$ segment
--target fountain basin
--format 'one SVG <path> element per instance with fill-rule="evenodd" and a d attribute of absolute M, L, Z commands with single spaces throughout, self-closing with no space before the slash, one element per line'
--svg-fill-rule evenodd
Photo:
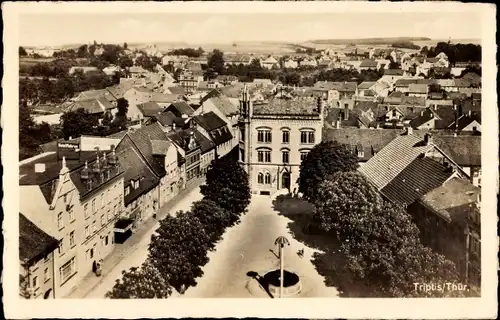
<path fill-rule="evenodd" d="M 288 297 L 296 295 L 300 293 L 302 289 L 302 284 L 298 275 L 290 271 L 284 270 L 283 293 L 283 297 Z M 279 297 L 280 293 L 280 270 L 276 269 L 268 272 L 264 276 L 264 281 L 267 283 L 269 292 L 275 297 Z"/>

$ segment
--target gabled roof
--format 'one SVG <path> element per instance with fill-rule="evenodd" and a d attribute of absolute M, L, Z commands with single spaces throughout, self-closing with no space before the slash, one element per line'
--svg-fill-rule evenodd
<path fill-rule="evenodd" d="M 138 151 L 155 174 L 159 177 L 165 176 L 165 169 L 163 164 L 153 157 L 151 140 L 159 140 L 168 141 L 163 131 L 158 123 L 154 123 L 148 126 L 144 126 L 132 132 L 127 133 L 125 137 L 120 142 L 117 147 L 117 152 L 121 152 L 125 148 L 133 147 Z M 129 144 L 125 142 L 129 140 Z"/>
<path fill-rule="evenodd" d="M 455 86 L 459 88 L 464 88 L 471 87 L 472 85 L 471 81 L 466 78 L 461 78 L 463 79 L 454 79 L 455 83 Z"/>
<path fill-rule="evenodd" d="M 378 65 L 378 63 L 376 61 L 372 60 L 363 60 L 360 65 L 360 67 L 372 68 L 376 68 Z"/>
<path fill-rule="evenodd" d="M 409 93 L 411 93 L 426 94 L 428 91 L 428 85 L 424 84 L 410 84 L 409 87 Z"/>
<path fill-rule="evenodd" d="M 108 99 L 106 100 L 110 101 L 114 101 L 117 99 L 106 89 L 102 89 L 98 90 L 90 90 L 81 92 L 73 99 L 76 101 L 81 101 L 92 100 L 102 98 Z"/>
<path fill-rule="evenodd" d="M 392 202 L 402 205 L 407 205 L 412 203 L 426 193 L 440 186 L 452 176 L 453 172 L 452 168 L 427 157 L 417 157 L 409 164 L 395 177 L 379 191 Z"/>
<path fill-rule="evenodd" d="M 359 90 L 363 90 L 370 89 L 372 87 L 377 83 L 375 82 L 363 81 L 365 82 L 360 83 L 358 87 Z"/>
<path fill-rule="evenodd" d="M 161 103 L 171 103 L 181 98 L 179 97 L 181 96 L 174 94 L 167 94 L 156 92 L 154 92 L 152 96 L 150 101 L 152 102 Z"/>
<path fill-rule="evenodd" d="M 43 231 L 21 213 L 19 213 L 19 257 L 22 264 L 28 266 L 37 261 L 43 259 L 46 255 L 55 250 L 58 246 L 58 240 Z"/>
<path fill-rule="evenodd" d="M 208 100 L 216 107 L 226 116 L 228 117 L 239 114 L 238 113 L 238 109 L 227 97 L 223 95 L 218 95 L 220 96 L 214 96 L 209 99 Z"/>
<path fill-rule="evenodd" d="M 186 94 L 186 92 L 184 88 L 182 87 L 168 87 L 168 91 L 172 92 L 171 93 L 171 94 L 180 95 L 182 96 Z"/>
<path fill-rule="evenodd" d="M 135 85 L 131 82 L 129 82 L 127 81 L 111 87 L 108 87 L 107 89 L 111 94 L 113 96 L 117 99 L 123 98 L 125 93 L 133 87 Z"/>
<path fill-rule="evenodd" d="M 171 105 L 166 108 L 169 109 L 172 107 L 176 109 L 180 114 L 184 114 L 190 116 L 192 116 L 194 112 L 194 110 L 190 105 L 183 101 L 179 101 L 169 104 Z"/>
<path fill-rule="evenodd" d="M 364 154 L 363 160 L 368 160 L 376 153 L 401 134 L 401 130 L 395 129 L 371 129 L 349 128 L 341 128 L 337 129 L 323 129 L 323 141 L 335 141 L 352 147 L 353 149 L 362 147 Z"/>
<path fill-rule="evenodd" d="M 137 105 L 138 108 L 145 117 L 153 117 L 162 112 L 164 108 L 160 107 L 156 102 L 150 102 L 152 101 L 140 104 Z"/>
<path fill-rule="evenodd" d="M 175 143 L 178 147 L 182 148 L 186 152 L 190 152 L 187 142 L 192 135 L 196 144 L 200 149 L 202 153 L 204 153 L 214 148 L 215 144 L 207 138 L 201 133 L 197 130 L 193 128 L 188 128 L 190 129 L 181 130 L 169 133 L 168 138 Z"/>
<path fill-rule="evenodd" d="M 97 99 L 88 100 L 82 101 L 77 101 L 75 102 L 67 108 L 67 111 L 75 111 L 79 109 L 83 109 L 86 110 L 89 114 L 93 114 L 102 113 L 108 110 L 115 108 L 106 98 L 99 98 Z"/>
<path fill-rule="evenodd" d="M 457 135 L 456 137 L 451 135 L 435 135 L 433 138 L 433 143 L 455 162 L 459 165 L 464 167 L 475 166 L 481 166 L 481 136 L 469 135 Z"/>
<path fill-rule="evenodd" d="M 480 212 L 476 203 L 478 195 L 481 191 L 480 188 L 476 187 L 466 180 L 454 177 L 441 186 L 430 191 L 421 197 L 420 202 L 424 204 L 449 221 L 454 221 L 463 224 L 471 211 Z"/>
<path fill-rule="evenodd" d="M 314 88 L 325 90 L 335 90 L 343 92 L 355 92 L 358 86 L 359 85 L 355 82 L 337 82 L 323 81 L 319 81 L 315 83 Z"/>
<path fill-rule="evenodd" d="M 418 97 L 406 96 L 402 96 L 401 99 L 401 105 L 418 106 L 425 106 L 426 97 Z"/>
<path fill-rule="evenodd" d="M 452 107 L 454 106 L 443 105 L 439 105 L 435 107 L 437 108 L 432 109 L 433 113 L 440 119 L 436 121 L 436 129 L 445 129 L 449 127 L 455 120 L 456 115 L 457 111 Z"/>
<path fill-rule="evenodd" d="M 119 152 L 117 154 L 118 161 L 123 168 L 125 168 L 124 179 L 124 187 L 130 186 L 129 193 L 123 196 L 125 205 L 128 205 L 140 196 L 152 189 L 159 184 L 160 180 L 154 173 L 145 160 L 140 154 L 130 137 L 127 134 L 119 145 L 122 145 L 123 149 Z M 139 187 L 134 189 L 130 182 L 139 180 Z"/>
<path fill-rule="evenodd" d="M 456 129 L 460 131 L 475 121 L 479 123 L 480 125 L 481 121 L 481 116 L 477 114 L 475 114 L 467 115 L 469 114 L 465 114 L 458 118 Z M 450 127 L 454 127 L 454 121 L 450 126 Z"/>
<path fill-rule="evenodd" d="M 177 125 L 181 126 L 184 124 L 184 120 L 181 118 L 176 116 L 173 112 L 169 111 L 165 112 L 163 112 L 158 115 L 155 116 L 156 120 L 162 125 L 166 127 L 171 126 L 175 123 Z"/>
<path fill-rule="evenodd" d="M 404 71 L 400 69 L 387 69 L 384 71 L 384 75 L 397 76 L 402 76 L 404 73 Z"/>
<path fill-rule="evenodd" d="M 420 155 L 434 148 L 431 144 L 426 145 L 420 136 L 413 134 L 402 134 L 392 141 L 372 158 L 364 165 L 358 169 L 362 173 L 376 186 L 379 190 L 383 188 L 399 174 Z"/>
<path fill-rule="evenodd" d="M 193 120 L 197 122 L 200 126 L 209 132 L 225 126 L 228 124 L 216 114 L 214 112 L 210 111 L 210 112 L 200 115 L 193 117 Z"/>
<path fill-rule="evenodd" d="M 424 124 L 428 122 L 433 119 L 434 119 L 434 115 L 432 111 L 430 109 L 426 109 L 420 115 L 410 121 L 410 126 L 417 129 Z"/>
<path fill-rule="evenodd" d="M 133 66 L 129 68 L 129 72 L 132 73 L 147 73 L 149 72 L 140 66 Z"/>
<path fill-rule="evenodd" d="M 167 155 L 168 150 L 171 145 L 172 144 L 168 141 L 164 140 L 153 140 L 151 141 L 152 147 L 152 151 L 153 155 Z"/>

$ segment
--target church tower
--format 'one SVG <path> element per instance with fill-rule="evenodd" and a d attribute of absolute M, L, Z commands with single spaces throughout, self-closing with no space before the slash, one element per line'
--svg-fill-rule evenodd
<path fill-rule="evenodd" d="M 251 118 L 253 114 L 253 107 L 249 91 L 245 84 L 240 96 L 239 107 L 239 121 L 238 121 L 240 133 L 239 134 L 240 138 L 239 149 L 239 161 L 243 164 L 246 171 L 250 175 L 251 144 L 251 130 L 250 126 Z"/>

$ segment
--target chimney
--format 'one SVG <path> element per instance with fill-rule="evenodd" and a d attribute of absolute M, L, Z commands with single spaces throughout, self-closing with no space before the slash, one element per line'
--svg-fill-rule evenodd
<path fill-rule="evenodd" d="M 407 135 L 409 135 L 413 134 L 413 129 L 410 125 L 410 127 L 407 127 Z"/>
<path fill-rule="evenodd" d="M 340 120 L 336 120 L 335 125 L 336 125 L 336 129 L 340 129 L 340 128 L 341 121 Z"/>
<path fill-rule="evenodd" d="M 472 115 L 472 110 L 469 110 L 468 112 L 468 116 L 471 117 Z"/>
<path fill-rule="evenodd" d="M 176 128 L 176 123 L 174 122 L 173 121 L 172 126 L 172 127 L 175 132 Z"/>
<path fill-rule="evenodd" d="M 432 143 L 432 135 L 430 133 L 426 133 L 424 136 L 424 141 L 425 145 L 428 145 Z"/>
<path fill-rule="evenodd" d="M 44 163 L 35 163 L 35 173 L 41 173 L 45 172 L 46 168 L 46 164 Z"/>

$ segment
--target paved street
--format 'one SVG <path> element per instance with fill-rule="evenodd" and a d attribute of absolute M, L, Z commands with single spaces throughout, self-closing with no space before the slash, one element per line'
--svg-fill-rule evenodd
<path fill-rule="evenodd" d="M 123 244 L 117 244 L 115 250 L 104 260 L 103 271 L 103 276 L 98 278 L 92 273 L 87 276 L 78 287 L 75 291 L 70 294 L 67 298 L 103 298 L 108 291 L 112 288 L 116 280 L 121 277 L 122 270 L 127 270 L 132 267 L 139 266 L 146 260 L 147 254 L 147 249 L 152 235 L 159 226 L 159 220 L 169 213 L 172 214 L 180 210 L 189 210 L 193 202 L 203 199 L 198 186 L 203 183 L 201 179 L 196 185 L 183 191 L 168 203 L 161 208 L 157 215 L 157 220 L 151 219 L 143 223 L 137 232 Z"/>
<path fill-rule="evenodd" d="M 304 246 L 295 240 L 289 233 L 287 226 L 289 219 L 280 215 L 272 209 L 272 199 L 267 196 L 253 195 L 249 211 L 242 219 L 241 223 L 227 231 L 223 239 L 217 246 L 215 251 L 209 253 L 210 262 L 204 268 L 204 277 L 197 279 L 198 285 L 188 289 L 182 297 L 193 298 L 228 298 L 269 297 L 258 285 L 255 280 L 247 276 L 248 271 L 253 271 L 262 276 L 268 271 L 279 267 L 279 260 L 271 250 L 277 253 L 274 244 L 277 237 L 282 235 L 288 238 L 290 246 L 285 248 L 285 269 L 296 273 L 300 276 L 303 286 L 302 297 L 331 297 L 338 296 L 337 289 L 325 287 L 323 277 L 318 274 L 310 261 L 313 250 Z M 304 255 L 302 259 L 296 254 L 299 249 L 304 249 Z"/>

